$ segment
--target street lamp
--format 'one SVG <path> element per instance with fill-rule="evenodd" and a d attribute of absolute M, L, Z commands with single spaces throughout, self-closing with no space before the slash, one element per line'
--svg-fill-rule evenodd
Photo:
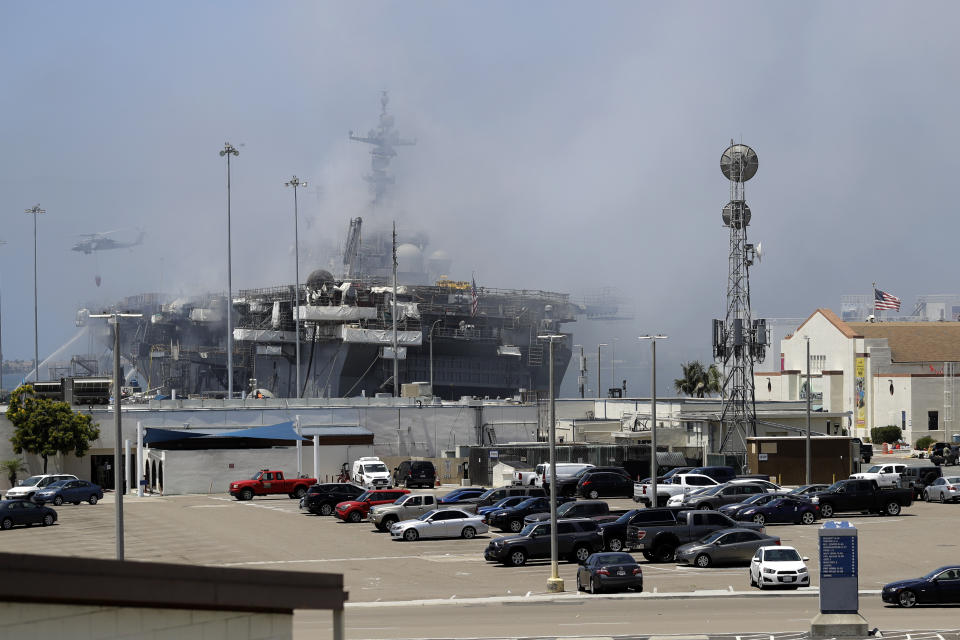
<path fill-rule="evenodd" d="M 554 341 L 565 339 L 563 334 L 550 334 L 546 335 L 538 335 L 539 340 L 549 340 L 549 439 L 550 489 L 550 525 L 551 547 L 551 576 L 548 580 L 547 588 L 549 592 L 564 592 L 564 580 L 559 577 L 558 566 L 558 550 L 556 489 L 557 485 L 556 477 L 556 452 L 555 448 L 556 436 L 554 370 Z"/>
<path fill-rule="evenodd" d="M 124 560 L 123 505 L 122 501 L 124 490 L 124 477 L 121 467 L 121 443 L 122 439 L 121 418 L 120 341 L 120 318 L 141 318 L 142 314 L 113 312 L 115 313 L 91 314 L 90 318 L 109 318 L 108 322 L 114 325 L 114 345 L 113 349 L 114 361 L 113 375 L 114 379 L 114 417 L 115 433 L 114 462 L 114 477 L 116 501 L 115 535 L 116 539 L 116 556 L 118 560 Z M 136 476 L 139 483 L 140 469 Z"/>
<path fill-rule="evenodd" d="M 609 345 L 605 343 L 598 344 L 597 357 L 598 364 L 597 365 L 597 399 L 601 398 L 601 382 L 600 378 L 601 374 L 601 348 Z"/>
<path fill-rule="evenodd" d="M 616 383 L 615 368 L 615 348 L 618 338 L 614 337 L 611 344 L 611 387 L 615 387 L 620 386 Z"/>
<path fill-rule="evenodd" d="M 34 307 L 35 351 L 34 366 L 35 382 L 39 382 L 38 338 L 38 306 L 37 301 L 38 297 L 37 278 L 37 216 L 46 212 L 38 204 L 33 207 L 25 210 L 26 213 L 33 214 L 34 226 Z"/>
<path fill-rule="evenodd" d="M 580 351 L 578 385 L 581 398 L 584 398 L 585 392 L 585 386 L 586 380 L 585 376 L 586 368 L 586 362 L 584 358 L 584 349 L 582 345 L 573 345 L 574 348 L 579 347 Z"/>
<path fill-rule="evenodd" d="M 2 392 L 3 386 L 3 365 L 2 342 L 2 294 L 0 294 L 0 392 Z M 5 240 L 0 240 L 0 246 L 8 244 Z"/>
<path fill-rule="evenodd" d="M 810 337 L 805 335 L 806 345 L 806 426 L 805 451 L 805 483 L 809 485 L 812 482 L 811 477 L 812 473 L 811 462 L 811 403 L 812 389 L 810 371 Z"/>
<path fill-rule="evenodd" d="M 228 285 L 227 310 L 227 359 L 228 399 L 233 399 L 233 360 L 232 356 L 233 348 L 232 305 L 232 253 L 231 230 L 231 171 L 230 162 L 231 156 L 238 156 L 240 152 L 227 141 L 219 154 L 222 157 L 226 156 L 227 162 L 227 237 L 228 261 L 227 267 Z"/>
<path fill-rule="evenodd" d="M 429 361 L 430 369 L 429 371 L 430 375 L 430 388 L 431 396 L 435 396 L 433 385 L 434 385 L 434 376 L 433 343 L 433 333 L 436 326 L 444 320 L 441 318 L 432 323 L 429 333 L 430 355 L 430 363 Z"/>
<path fill-rule="evenodd" d="M 300 181 L 295 174 L 285 185 L 289 187 L 293 187 L 294 197 L 295 258 L 295 310 L 296 332 L 296 388 L 295 397 L 299 398 L 301 394 L 300 333 L 299 288 L 300 283 L 299 278 L 299 260 L 298 237 L 298 205 L 297 190 L 299 186 L 306 187 L 307 181 Z"/>
<path fill-rule="evenodd" d="M 651 393 L 651 458 L 650 462 L 651 488 L 652 492 L 651 499 L 651 506 L 655 507 L 658 506 L 658 494 L 657 479 L 658 471 L 656 443 L 656 340 L 666 340 L 668 336 L 659 334 L 638 336 L 638 340 L 650 340 L 652 352 Z"/>

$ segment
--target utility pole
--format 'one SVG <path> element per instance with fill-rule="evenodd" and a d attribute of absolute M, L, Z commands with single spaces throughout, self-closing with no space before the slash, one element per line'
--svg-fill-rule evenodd
<path fill-rule="evenodd" d="M 399 397 L 400 391 L 398 372 L 399 368 L 398 363 L 399 354 L 398 353 L 397 328 L 397 270 L 398 266 L 397 255 L 397 246 L 396 225 L 394 220 L 393 225 L 392 244 L 393 280 L 392 312 L 393 338 L 393 383 L 394 397 Z"/>
<path fill-rule="evenodd" d="M 219 154 L 222 157 L 226 156 L 227 162 L 227 257 L 228 295 L 226 303 L 227 311 L 227 371 L 228 389 L 227 399 L 233 399 L 233 338 L 232 315 L 232 252 L 231 229 L 231 156 L 238 156 L 239 152 L 227 141 Z"/>
<path fill-rule="evenodd" d="M 597 398 L 599 399 L 602 397 L 601 392 L 601 348 L 609 345 L 605 343 L 598 344 L 597 357 Z"/>
<path fill-rule="evenodd" d="M 580 347 L 579 366 L 578 387 L 581 399 L 585 397 L 586 369 L 586 360 L 584 354 L 584 349 L 582 345 L 574 345 L 574 347 Z"/>
<path fill-rule="evenodd" d="M 652 362 L 651 375 L 651 441 L 650 480 L 652 493 L 651 498 L 651 507 L 658 507 L 657 482 L 658 471 L 656 441 L 656 430 L 657 426 L 656 417 L 657 400 L 656 399 L 656 340 L 666 340 L 669 336 L 658 334 L 655 335 L 649 335 L 639 336 L 638 339 L 651 341 Z"/>
<path fill-rule="evenodd" d="M 34 364 L 35 382 L 39 382 L 38 335 L 38 306 L 37 263 L 37 216 L 46 212 L 38 204 L 33 207 L 24 211 L 33 215 L 34 229 L 34 331 L 34 356 Z"/>
<path fill-rule="evenodd" d="M 295 362 L 296 370 L 296 384 L 295 397 L 299 398 L 302 394 L 301 375 L 301 368 L 300 325 L 299 292 L 300 281 L 299 276 L 298 220 L 298 204 L 297 191 L 298 187 L 307 187 L 307 181 L 300 181 L 295 174 L 285 185 L 289 187 L 293 187 L 294 199 L 294 219 L 295 241 L 295 304 L 294 308 L 296 328 L 296 338 L 295 342 L 296 354 Z"/>
<path fill-rule="evenodd" d="M 566 338 L 561 334 L 538 335 L 538 339 L 549 341 L 549 427 L 550 497 L 551 574 L 547 586 L 549 592 L 564 592 L 564 580 L 559 577 L 558 566 L 557 499 L 556 448 L 555 390 L 554 377 L 554 342 Z"/>
<path fill-rule="evenodd" d="M 806 427 L 805 450 L 805 484 L 812 484 L 811 435 L 811 402 L 812 390 L 810 364 L 810 337 L 806 336 L 806 395 Z"/>

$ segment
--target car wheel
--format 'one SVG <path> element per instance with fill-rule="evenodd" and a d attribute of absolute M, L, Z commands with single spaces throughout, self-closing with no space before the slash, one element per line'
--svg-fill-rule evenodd
<path fill-rule="evenodd" d="M 383 519 L 381 524 L 385 530 L 389 531 L 393 524 L 398 523 L 398 518 L 395 516 L 388 516 Z"/>
<path fill-rule="evenodd" d="M 63 503 L 63 498 L 59 495 L 57 495 L 53 500 L 53 504 L 56 506 L 61 506 Z"/>
<path fill-rule="evenodd" d="M 349 513 L 348 518 L 347 518 L 349 522 L 354 523 L 359 523 L 362 518 L 362 513 L 356 510 Z"/>
<path fill-rule="evenodd" d="M 476 535 L 476 530 L 472 527 L 465 527 L 461 534 L 464 539 L 473 539 Z"/>
<path fill-rule="evenodd" d="M 641 501 L 639 497 L 638 496 L 634 496 L 633 498 L 634 502 L 639 504 Z"/>
<path fill-rule="evenodd" d="M 508 523 L 508 527 L 511 532 L 516 533 L 520 532 L 523 528 L 523 524 L 522 520 L 517 519 L 513 519 Z"/>
<path fill-rule="evenodd" d="M 596 499 L 599 497 L 599 493 L 596 489 L 589 491 L 588 496 L 591 499 Z"/>
<path fill-rule="evenodd" d="M 294 490 L 293 497 L 296 499 L 300 499 L 305 495 L 307 491 L 306 487 L 301 485 Z"/>
<path fill-rule="evenodd" d="M 618 538 L 613 538 L 608 542 L 607 547 L 609 551 L 616 552 L 623 550 L 624 545 L 622 540 Z"/>
<path fill-rule="evenodd" d="M 914 607 L 917 603 L 916 593 L 909 589 L 903 589 L 898 595 L 898 603 L 900 607 L 907 608 Z"/>
<path fill-rule="evenodd" d="M 8 518 L 4 518 L 0 523 L 0 527 L 4 530 L 8 530 L 12 528 L 13 527 L 13 523 L 12 519 Z"/>
<path fill-rule="evenodd" d="M 49 526 L 53 524 L 54 523 L 54 519 L 53 515 L 48 513 L 44 515 L 42 522 L 43 526 Z"/>
<path fill-rule="evenodd" d="M 580 592 L 584 591 L 584 588 L 581 581 L 579 573 L 578 574 L 576 578 L 577 591 Z"/>
<path fill-rule="evenodd" d="M 699 505 L 698 509 L 703 510 L 712 510 L 712 506 L 708 503 L 704 503 L 700 505 Z"/>
<path fill-rule="evenodd" d="M 702 568 L 708 568 L 712 563 L 710 556 L 704 553 L 702 553 L 695 557 L 695 565 Z"/>
<path fill-rule="evenodd" d="M 821 504 L 821 515 L 825 518 L 829 518 L 833 515 L 834 511 L 832 505 L 828 504 Z"/>
<path fill-rule="evenodd" d="M 753 571 L 748 571 L 749 579 L 749 587 L 753 587 L 757 586 L 757 584 L 753 577 L 752 572 Z"/>
<path fill-rule="evenodd" d="M 589 548 L 585 546 L 577 546 L 574 550 L 571 556 L 571 560 L 579 564 L 583 564 L 587 559 L 590 556 L 591 552 Z"/>
<path fill-rule="evenodd" d="M 664 563 L 673 561 L 675 557 L 675 546 L 669 543 L 662 543 L 653 550 L 654 561 Z"/>
<path fill-rule="evenodd" d="M 643 556 L 647 561 L 652 562 L 655 560 L 655 557 L 651 551 L 644 550 L 641 552 Z"/>
<path fill-rule="evenodd" d="M 812 512 L 804 512 L 801 516 L 801 523 L 807 525 L 813 524 L 815 521 L 815 516 Z"/>
<path fill-rule="evenodd" d="M 600 589 L 596 586 L 596 584 L 595 580 L 591 577 L 591 578 L 589 586 L 589 591 L 590 593 L 595 595 L 595 594 L 599 593 Z"/>
<path fill-rule="evenodd" d="M 91 495 L 88 499 L 89 504 L 93 505 L 97 504 L 98 500 L 98 496 L 96 495 Z"/>
<path fill-rule="evenodd" d="M 891 516 L 897 516 L 900 512 L 901 508 L 899 504 L 895 502 L 891 501 L 886 505 L 885 510 L 886 513 Z"/>
<path fill-rule="evenodd" d="M 328 516 L 332 514 L 334 509 L 333 505 L 328 503 L 320 505 L 320 515 Z"/>
<path fill-rule="evenodd" d="M 931 500 L 929 494 L 929 492 L 925 489 L 924 489 L 921 495 L 921 499 L 926 502 L 930 502 Z"/>
<path fill-rule="evenodd" d="M 509 558 L 511 566 L 521 566 L 525 564 L 526 560 L 526 554 L 522 549 L 518 549 L 511 552 Z"/>
<path fill-rule="evenodd" d="M 240 494 L 240 499 L 245 501 L 252 500 L 254 495 L 252 489 L 243 489 Z"/>
<path fill-rule="evenodd" d="M 403 539 L 410 542 L 415 541 L 419 539 L 419 534 L 417 530 L 411 527 L 406 530 L 403 535 Z"/>
<path fill-rule="evenodd" d="M 939 502 L 943 505 L 946 501 L 944 494 L 941 491 L 939 498 Z"/>
<path fill-rule="evenodd" d="M 764 583 L 762 578 L 763 577 L 758 575 L 758 577 L 756 581 L 757 585 L 757 586 L 760 590 L 764 590 L 765 588 Z"/>
<path fill-rule="evenodd" d="M 762 526 L 765 524 L 765 518 L 763 514 L 758 513 L 753 516 L 752 520 L 753 522 Z"/>

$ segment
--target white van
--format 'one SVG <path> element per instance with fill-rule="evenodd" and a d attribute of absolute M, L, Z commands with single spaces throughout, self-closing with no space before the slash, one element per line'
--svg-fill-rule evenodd
<path fill-rule="evenodd" d="M 556 471 L 558 478 L 571 477 L 582 470 L 594 467 L 595 465 L 583 463 L 556 463 Z M 544 463 L 536 466 L 537 476 L 537 486 L 544 486 L 545 482 L 549 480 L 550 471 L 550 467 L 549 463 Z"/>
<path fill-rule="evenodd" d="M 379 457 L 362 457 L 353 462 L 353 468 L 351 477 L 353 482 L 365 488 L 386 488 L 392 486 L 392 480 L 391 475 L 385 463 Z"/>

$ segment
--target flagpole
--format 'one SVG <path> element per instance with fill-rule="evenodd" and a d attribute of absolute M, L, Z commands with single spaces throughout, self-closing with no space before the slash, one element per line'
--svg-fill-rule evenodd
<path fill-rule="evenodd" d="M 876 284 L 874 281 L 872 284 L 872 289 L 871 296 L 873 300 L 873 308 L 874 306 L 873 313 L 875 314 L 879 313 L 879 312 L 876 306 Z"/>

